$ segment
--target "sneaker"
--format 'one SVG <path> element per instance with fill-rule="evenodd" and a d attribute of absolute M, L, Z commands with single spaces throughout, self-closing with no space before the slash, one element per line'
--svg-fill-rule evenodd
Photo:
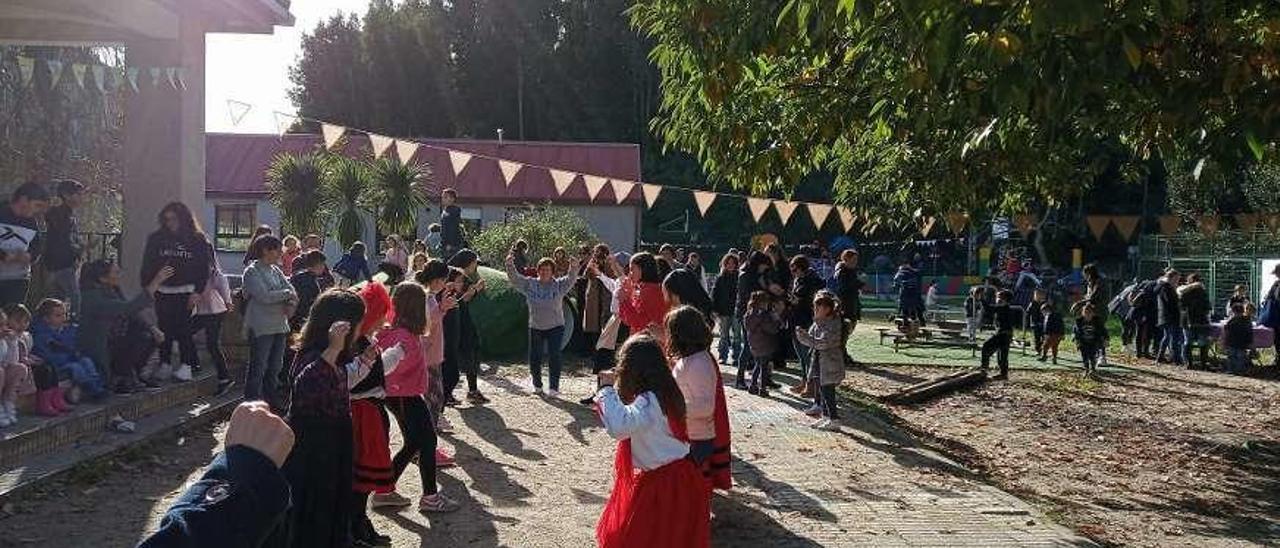
<path fill-rule="evenodd" d="M 837 419 L 826 419 L 826 423 L 817 427 L 818 429 L 828 431 L 840 431 L 840 424 Z"/>
<path fill-rule="evenodd" d="M 581 405 L 590 407 L 594 405 L 594 396 L 588 396 L 578 401 Z"/>
<path fill-rule="evenodd" d="M 804 411 L 805 414 L 812 417 L 816 417 L 821 416 L 823 410 L 821 406 L 815 404 L 809 408 Z"/>
<path fill-rule="evenodd" d="M 435 452 L 435 460 L 437 468 L 444 468 L 456 466 L 456 461 L 454 457 L 445 453 L 443 449 L 437 449 Z"/>
<path fill-rule="evenodd" d="M 453 432 L 453 426 L 451 422 L 443 415 L 438 418 L 437 425 L 437 432 L 442 433 L 449 433 Z"/>
<path fill-rule="evenodd" d="M 419 500 L 419 513 L 443 513 L 455 511 L 459 509 L 459 504 L 440 493 L 432 495 L 423 495 Z"/>
<path fill-rule="evenodd" d="M 469 392 L 466 397 L 467 401 L 473 404 L 478 405 L 488 403 L 490 402 L 489 398 L 488 398 L 478 391 Z"/>
<path fill-rule="evenodd" d="M 193 380 L 193 374 L 191 366 L 184 364 L 173 371 L 172 376 L 174 380 L 181 382 L 187 382 Z"/>
<path fill-rule="evenodd" d="M 560 393 L 557 389 L 552 389 L 547 392 L 547 396 L 551 398 L 558 398 L 560 397 Z"/>
<path fill-rule="evenodd" d="M 232 379 L 220 379 L 218 382 L 217 387 L 215 392 L 215 396 L 222 396 L 226 394 L 231 388 L 235 383 Z"/>
<path fill-rule="evenodd" d="M 371 507 L 375 508 L 388 507 L 405 507 L 410 505 L 413 501 L 393 491 L 388 493 L 376 493 L 371 496 Z"/>
<path fill-rule="evenodd" d="M 810 424 L 810 427 L 815 429 L 824 430 L 828 429 L 831 423 L 831 420 L 825 417 L 823 417 L 815 421 Z"/>
<path fill-rule="evenodd" d="M 448 394 L 445 400 L 444 405 L 450 407 L 455 407 L 462 403 L 451 394 Z"/>

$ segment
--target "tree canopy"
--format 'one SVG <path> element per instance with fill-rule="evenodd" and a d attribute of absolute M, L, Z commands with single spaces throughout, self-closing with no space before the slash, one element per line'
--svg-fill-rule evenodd
<path fill-rule="evenodd" d="M 668 146 L 694 153 L 711 176 L 759 194 L 789 188 L 809 173 L 834 172 L 837 197 L 866 216 L 900 224 L 915 212 L 960 209 L 1013 213 L 1058 204 L 1084 193 L 1099 174 L 1119 166 L 1121 178 L 1134 180 L 1156 159 L 1180 168 L 1199 184 L 1221 184 L 1223 177 L 1200 178 L 1208 164 L 1227 174 L 1262 158 L 1280 135 L 1276 103 L 1280 5 L 1266 0 L 1163 0 L 1100 2 L 1096 0 L 877 0 L 640 0 L 630 12 L 634 25 L 657 43 L 651 56 L 661 70 L 663 98 L 654 127 Z"/>

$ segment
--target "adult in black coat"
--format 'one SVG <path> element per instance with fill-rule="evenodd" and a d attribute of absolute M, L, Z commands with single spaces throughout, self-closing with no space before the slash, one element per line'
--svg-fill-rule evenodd
<path fill-rule="evenodd" d="M 1182 310 L 1177 291 L 1181 278 L 1180 273 L 1173 269 L 1168 269 L 1165 274 L 1157 283 L 1156 296 L 1157 311 L 1156 318 L 1156 325 L 1161 331 L 1163 335 L 1157 354 L 1157 361 L 1164 361 L 1166 348 L 1170 351 L 1171 355 L 1170 359 L 1174 364 L 1181 365 L 1185 363 L 1185 332 L 1182 325 Z"/>

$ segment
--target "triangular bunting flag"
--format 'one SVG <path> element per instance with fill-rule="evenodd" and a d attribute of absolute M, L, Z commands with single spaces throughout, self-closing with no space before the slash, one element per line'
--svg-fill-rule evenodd
<path fill-rule="evenodd" d="M 927 237 L 929 236 L 937 220 L 936 216 L 929 215 L 920 217 L 919 221 L 920 227 L 920 232 L 922 236 Z"/>
<path fill-rule="evenodd" d="M 606 178 L 592 175 L 583 174 L 583 180 L 587 190 L 590 200 L 594 201 L 599 193 L 609 181 Z"/>
<path fill-rule="evenodd" d="M 1208 237 L 1212 237 L 1216 235 L 1220 227 L 1220 217 L 1216 215 L 1203 215 L 1198 218 L 1198 227 L 1202 234 Z"/>
<path fill-rule="evenodd" d="M 181 90 L 186 90 L 187 88 L 185 81 L 185 67 L 176 67 L 171 74 L 171 81 L 176 89 Z"/>
<path fill-rule="evenodd" d="M 815 227 L 820 230 L 827 220 L 833 208 L 833 206 L 829 204 L 808 203 L 807 206 L 808 211 Z"/>
<path fill-rule="evenodd" d="M 1035 228 L 1037 221 L 1036 217 L 1032 214 L 1021 214 L 1014 216 L 1013 221 L 1016 228 L 1025 239 Z"/>
<path fill-rule="evenodd" d="M 754 221 L 758 223 L 772 204 L 770 200 L 762 198 L 748 197 L 746 199 L 748 207 L 752 215 Z"/>
<path fill-rule="evenodd" d="M 799 203 L 785 200 L 774 200 L 773 204 L 784 226 L 788 223 L 792 215 L 799 205 Z"/>
<path fill-rule="evenodd" d="M 642 184 L 641 186 L 644 199 L 647 207 L 652 208 L 663 188 L 662 186 L 649 184 Z"/>
<path fill-rule="evenodd" d="M 419 150 L 420 144 L 414 141 L 396 140 L 394 144 L 397 156 L 402 164 L 410 164 L 413 159 Z"/>
<path fill-rule="evenodd" d="M 288 132 L 299 120 L 297 116 L 276 111 L 272 113 L 275 120 L 278 135 L 282 136 Z"/>
<path fill-rule="evenodd" d="M 1090 215 L 1085 217 L 1086 223 L 1091 233 L 1095 239 L 1100 241 L 1111 223 L 1111 217 L 1103 215 Z"/>
<path fill-rule="evenodd" d="M 247 114 L 252 108 L 250 104 L 239 101 L 228 99 L 227 102 L 229 116 L 232 124 L 238 126 Z"/>
<path fill-rule="evenodd" d="M 505 160 L 499 160 L 498 165 L 503 176 L 504 181 L 507 186 L 510 186 L 517 174 L 524 168 L 524 164 Z"/>
<path fill-rule="evenodd" d="M 46 65 L 49 72 L 50 80 L 50 89 L 56 88 L 62 76 L 63 70 L 63 62 L 58 60 L 46 60 Z"/>
<path fill-rule="evenodd" d="M 169 67 L 165 69 L 166 74 L 166 78 L 172 88 L 176 90 L 180 89 L 179 84 L 177 78 L 177 67 Z"/>
<path fill-rule="evenodd" d="M 1273 235 L 1280 235 L 1280 214 L 1272 213 L 1261 215 L 1262 222 Z"/>
<path fill-rule="evenodd" d="M 1159 218 L 1159 222 L 1161 233 L 1165 235 L 1171 235 L 1177 232 L 1183 220 L 1178 215 L 1164 215 Z"/>
<path fill-rule="evenodd" d="M 621 204 L 630 194 L 637 183 L 631 181 L 615 180 L 611 180 L 611 184 L 615 197 L 616 203 Z"/>
<path fill-rule="evenodd" d="M 1234 215 L 1239 228 L 1243 232 L 1248 233 L 1252 233 L 1258 225 L 1260 218 L 1259 214 L 1251 213 L 1242 213 Z"/>
<path fill-rule="evenodd" d="M 1113 225 L 1126 242 L 1131 241 L 1139 224 L 1140 216 L 1113 216 L 1111 220 Z"/>
<path fill-rule="evenodd" d="M 577 177 L 576 173 L 553 169 L 549 170 L 556 190 L 558 195 L 563 195 Z"/>
<path fill-rule="evenodd" d="M 34 74 L 35 63 L 35 59 L 30 57 L 20 56 L 19 55 L 18 60 L 22 85 L 25 86 L 31 82 Z"/>
<path fill-rule="evenodd" d="M 950 231 L 957 236 L 961 234 L 968 224 L 969 216 L 968 212 L 958 211 L 950 211 L 944 215 L 944 221 Z"/>
<path fill-rule="evenodd" d="M 718 194 L 714 192 L 704 191 L 694 191 L 693 196 L 699 210 L 701 216 L 705 216 L 706 213 L 717 198 Z"/>
<path fill-rule="evenodd" d="M 71 65 L 71 70 L 74 78 L 79 88 L 84 89 L 85 76 L 88 68 L 87 65 L 77 63 Z"/>
<path fill-rule="evenodd" d="M 458 177 L 467 166 L 473 158 L 473 154 L 453 150 L 449 150 L 449 157 L 455 178 Z"/>
<path fill-rule="evenodd" d="M 390 150 L 395 143 L 395 139 L 385 136 L 369 132 L 368 137 L 372 150 L 372 154 L 374 159 L 380 158 Z"/>
<path fill-rule="evenodd" d="M 160 82 L 162 71 L 162 69 L 158 67 L 151 67 L 149 71 L 151 78 L 153 88 L 157 88 L 160 87 Z"/>
<path fill-rule="evenodd" d="M 99 92 L 105 93 L 106 80 L 105 67 L 98 65 L 93 65 L 90 69 L 95 85 Z"/>
<path fill-rule="evenodd" d="M 326 123 L 322 123 L 321 128 L 325 149 L 331 150 L 340 140 L 346 132 L 346 128 L 342 126 Z"/>
<path fill-rule="evenodd" d="M 138 78 L 140 71 L 140 69 L 136 67 L 130 67 L 125 70 L 125 75 L 130 88 L 131 88 L 134 93 L 138 93 L 140 91 L 138 85 Z"/>
<path fill-rule="evenodd" d="M 851 231 L 856 220 L 856 216 L 852 210 L 846 207 L 838 208 L 838 214 L 843 228 L 846 233 Z"/>

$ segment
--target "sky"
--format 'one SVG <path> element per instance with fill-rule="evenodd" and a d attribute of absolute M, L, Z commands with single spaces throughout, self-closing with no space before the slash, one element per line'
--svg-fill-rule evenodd
<path fill-rule="evenodd" d="M 302 34 L 311 30 L 321 21 L 339 13 L 364 13 L 369 0 L 293 0 L 290 10 L 296 20 L 294 27 L 276 27 L 274 35 L 210 34 L 206 40 L 206 128 L 210 132 L 259 133 L 277 132 L 275 111 L 290 113 L 296 112 L 286 95 L 289 87 L 288 70 L 298 56 Z M 238 124 L 233 122 L 228 100 L 251 105 Z"/>

